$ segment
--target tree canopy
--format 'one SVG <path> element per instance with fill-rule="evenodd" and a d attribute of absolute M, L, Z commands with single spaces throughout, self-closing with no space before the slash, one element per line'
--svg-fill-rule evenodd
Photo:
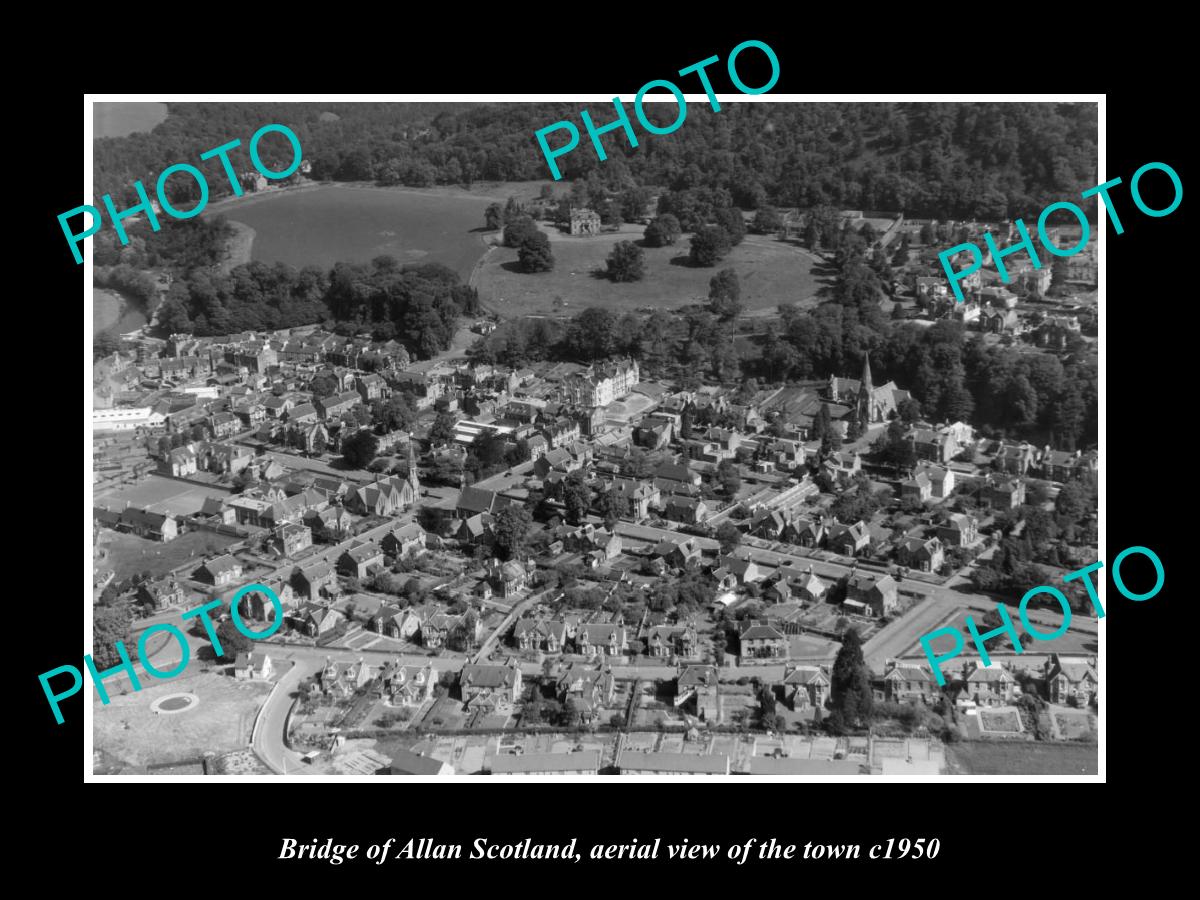
<path fill-rule="evenodd" d="M 621 241 L 616 244 L 607 259 L 607 276 L 615 282 L 630 282 L 640 280 L 644 277 L 644 264 L 643 251 L 634 243 L 627 241 Z"/>
<path fill-rule="evenodd" d="M 873 695 L 870 682 L 870 674 L 864 659 L 861 638 L 856 629 L 852 628 L 845 632 L 831 672 L 831 703 L 834 710 L 840 712 L 845 722 L 856 725 L 869 719 L 873 703 Z"/>

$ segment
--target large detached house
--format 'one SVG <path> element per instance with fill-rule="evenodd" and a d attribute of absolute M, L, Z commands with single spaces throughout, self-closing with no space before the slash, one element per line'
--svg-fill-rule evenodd
<path fill-rule="evenodd" d="M 459 682 L 461 697 L 465 707 L 470 710 L 482 709 L 491 712 L 507 714 L 511 712 L 521 693 L 522 673 L 514 658 L 509 665 L 465 665 L 460 673 Z"/>
<path fill-rule="evenodd" d="M 1092 661 L 1086 658 L 1061 656 L 1054 653 L 1044 666 L 1047 695 L 1051 703 L 1060 704 L 1074 704 L 1082 707 L 1094 702 L 1097 693 L 1098 680 L 1095 668 Z"/>
<path fill-rule="evenodd" d="M 788 656 L 789 646 L 787 636 L 778 629 L 764 621 L 745 620 L 739 635 L 739 639 L 741 656 L 745 658 L 779 658 Z"/>
<path fill-rule="evenodd" d="M 829 676 L 822 668 L 814 666 L 797 666 L 786 673 L 783 682 L 785 700 L 794 711 L 808 708 L 823 709 L 829 696 L 831 682 Z"/>
<path fill-rule="evenodd" d="M 866 616 L 879 617 L 890 615 L 899 608 L 898 587 L 894 579 L 889 575 L 855 574 L 846 578 L 846 597 L 843 605 L 850 611 Z"/>

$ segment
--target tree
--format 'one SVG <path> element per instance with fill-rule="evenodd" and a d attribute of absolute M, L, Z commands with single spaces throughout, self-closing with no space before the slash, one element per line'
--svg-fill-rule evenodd
<path fill-rule="evenodd" d="M 607 275 L 613 282 L 631 282 L 641 280 L 644 276 L 644 267 L 643 250 L 630 241 L 621 241 L 616 244 L 607 259 Z"/>
<path fill-rule="evenodd" d="M 714 266 L 729 253 L 731 246 L 729 235 L 720 226 L 706 226 L 692 236 L 690 246 L 689 259 L 694 266 L 710 267 Z"/>
<path fill-rule="evenodd" d="M 839 429 L 831 423 L 821 439 L 820 454 L 824 456 L 841 449 L 842 439 Z M 823 405 L 821 409 L 827 411 L 827 407 Z"/>
<path fill-rule="evenodd" d="M 769 206 L 762 206 L 756 212 L 753 222 L 754 230 L 760 234 L 770 234 L 780 231 L 783 226 L 783 218 L 781 214 L 776 208 Z"/>
<path fill-rule="evenodd" d="M 566 348 L 574 358 L 591 360 L 604 358 L 613 354 L 617 349 L 618 326 L 619 320 L 610 309 L 603 307 L 589 307 L 578 314 L 572 319 L 564 342 Z"/>
<path fill-rule="evenodd" d="M 831 675 L 831 701 L 833 710 L 841 714 L 844 720 L 854 725 L 859 725 L 869 717 L 873 703 L 869 672 L 863 656 L 861 639 L 856 629 L 851 628 L 842 636 L 842 643 L 834 663 Z"/>
<path fill-rule="evenodd" d="M 499 230 L 503 224 L 503 209 L 499 203 L 492 203 L 487 208 L 485 212 L 485 227 L 489 230 Z"/>
<path fill-rule="evenodd" d="M 191 331 L 191 322 L 186 309 L 179 299 L 169 296 L 158 309 L 157 318 L 159 327 L 168 334 Z"/>
<path fill-rule="evenodd" d="M 681 229 L 679 221 L 674 215 L 667 213 L 652 220 L 645 230 L 644 237 L 647 245 L 651 247 L 663 247 L 673 245 L 681 235 Z"/>
<path fill-rule="evenodd" d="M 863 435 L 863 427 L 857 416 L 853 416 L 848 420 L 847 427 L 846 440 L 853 442 L 858 440 Z"/>
<path fill-rule="evenodd" d="M 239 653 L 251 651 L 253 644 L 252 640 L 241 632 L 234 624 L 232 619 L 226 619 L 217 628 L 217 637 L 222 649 L 222 653 L 218 658 L 228 662 L 234 661 Z M 216 650 L 214 645 L 214 655 Z"/>
<path fill-rule="evenodd" d="M 629 187 L 622 191 L 618 198 L 620 213 L 626 221 L 644 217 L 651 195 L 649 189 L 641 187 Z"/>
<path fill-rule="evenodd" d="M 1069 482 L 1062 486 L 1055 501 L 1055 512 L 1069 522 L 1077 522 L 1091 512 L 1089 491 L 1079 482 Z"/>
<path fill-rule="evenodd" d="M 331 375 L 320 374 L 312 378 L 309 384 L 309 389 L 313 392 L 314 398 L 321 399 L 332 396 L 338 391 L 338 384 L 336 379 Z"/>
<path fill-rule="evenodd" d="M 919 420 L 922 415 L 920 404 L 915 399 L 909 398 L 901 402 L 897 408 L 897 410 L 900 420 L 905 424 L 911 424 Z"/>
<path fill-rule="evenodd" d="M 355 468 L 365 468 L 376 456 L 379 444 L 378 438 L 368 430 L 361 430 L 341 440 L 341 452 L 347 464 Z"/>
<path fill-rule="evenodd" d="M 694 416 L 690 402 L 682 411 L 680 419 L 680 431 L 681 437 L 685 440 L 691 440 L 693 437 L 693 428 Z"/>
<path fill-rule="evenodd" d="M 717 225 L 726 232 L 731 246 L 736 246 L 743 241 L 746 233 L 746 227 L 744 218 L 740 210 L 736 208 L 726 208 L 716 210 L 714 217 Z"/>
<path fill-rule="evenodd" d="M 499 556 L 504 559 L 519 558 L 524 548 L 532 522 L 532 514 L 522 505 L 509 505 L 496 512 L 493 517 L 493 546 Z"/>
<path fill-rule="evenodd" d="M 121 659 L 114 645 L 119 641 L 130 650 L 132 613 L 128 605 L 95 608 L 93 612 L 93 661 L 97 666 L 98 670 L 103 671 L 120 664 Z"/>
<path fill-rule="evenodd" d="M 822 453 L 827 452 L 825 448 L 833 429 L 831 417 L 827 404 L 822 404 L 813 420 L 809 433 L 809 440 L 814 441 L 821 441 Z"/>
<path fill-rule="evenodd" d="M 766 684 L 761 687 L 759 694 L 760 716 L 763 724 L 768 727 L 773 724 L 776 713 L 776 699 L 774 691 L 771 685 Z"/>
<path fill-rule="evenodd" d="M 709 306 L 712 312 L 724 319 L 730 319 L 735 317 L 742 311 L 742 305 L 740 301 L 740 284 L 738 276 L 735 270 L 731 268 L 721 269 L 709 282 Z"/>
<path fill-rule="evenodd" d="M 726 458 L 719 463 L 716 472 L 716 477 L 721 487 L 722 492 L 728 497 L 732 498 L 740 488 L 742 483 L 740 469 L 736 462 Z"/>
<path fill-rule="evenodd" d="M 410 430 L 417 420 L 418 414 L 411 404 L 407 394 L 398 391 L 386 401 L 377 399 L 371 402 L 372 417 L 375 422 L 385 433 L 397 430 Z"/>
<path fill-rule="evenodd" d="M 886 433 L 875 441 L 871 448 L 880 462 L 891 465 L 897 473 L 911 468 L 916 463 L 917 459 L 913 443 L 905 438 L 906 427 L 901 419 L 894 419 L 888 426 Z"/>
<path fill-rule="evenodd" d="M 586 515 L 591 503 L 591 491 L 585 481 L 582 470 L 576 470 L 570 474 L 563 484 L 563 500 L 566 510 L 567 521 L 571 524 L 576 525 L 581 524 Z"/>
<path fill-rule="evenodd" d="M 1058 295 L 1065 289 L 1069 272 L 1069 265 L 1065 257 L 1055 257 L 1052 264 L 1051 275 L 1051 281 L 1048 292 Z"/>
<path fill-rule="evenodd" d="M 505 225 L 511 224 L 516 221 L 524 215 L 524 210 L 515 197 L 510 196 L 505 204 L 502 215 L 502 219 Z"/>
<path fill-rule="evenodd" d="M 1028 513 L 1025 517 L 1025 524 L 1024 535 L 1035 547 L 1057 538 L 1059 529 L 1052 514 L 1039 507 L 1029 508 Z"/>
<path fill-rule="evenodd" d="M 611 488 L 601 495 L 599 503 L 600 514 L 605 518 L 606 524 L 614 523 L 630 514 L 630 504 L 628 499 L 622 496 L 620 492 Z"/>
<path fill-rule="evenodd" d="M 455 426 L 457 425 L 457 417 L 449 411 L 443 411 L 438 413 L 430 429 L 429 436 L 430 442 L 434 444 L 446 443 L 453 439 Z"/>
<path fill-rule="evenodd" d="M 524 241 L 519 247 L 518 256 L 522 270 L 528 273 L 546 272 L 553 269 L 555 263 L 549 239 L 543 232 L 538 232 Z"/>
<path fill-rule="evenodd" d="M 542 234 L 539 230 L 531 217 L 523 215 L 518 217 L 510 223 L 506 224 L 503 232 L 504 244 L 508 247 L 519 248 L 536 234 Z"/>
<path fill-rule="evenodd" d="M 725 555 L 729 554 L 740 544 L 742 537 L 742 532 L 732 522 L 724 521 L 717 529 L 715 535 L 720 544 L 720 552 Z"/>

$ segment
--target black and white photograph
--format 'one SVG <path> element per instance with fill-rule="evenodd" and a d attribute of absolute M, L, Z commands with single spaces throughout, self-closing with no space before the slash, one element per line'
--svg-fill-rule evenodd
<path fill-rule="evenodd" d="M 59 217 L 62 256 L 84 278 L 90 362 L 90 654 L 41 676 L 46 727 L 73 716 L 85 724 L 86 780 L 430 779 L 926 781 L 1030 775 L 1083 783 L 1104 781 L 1104 582 L 1153 607 L 1164 569 L 1152 543 L 1111 560 L 1101 552 L 1103 252 L 1118 252 L 1112 203 L 1131 234 L 1167 217 L 1177 173 L 1167 163 L 1104 171 L 1103 95 L 861 98 L 764 93 L 747 48 L 744 85 L 714 64 L 715 96 L 691 74 L 619 100 L 464 98 L 88 95 L 84 122 L 91 148 L 84 205 Z"/>

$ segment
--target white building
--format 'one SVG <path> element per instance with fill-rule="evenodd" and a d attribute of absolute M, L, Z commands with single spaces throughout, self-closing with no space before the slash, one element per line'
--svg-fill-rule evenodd
<path fill-rule="evenodd" d="M 148 428 L 161 427 L 166 422 L 163 413 L 153 412 L 150 407 L 121 407 L 123 408 L 95 409 L 92 414 L 92 426 L 94 431 L 127 431 L 139 428 Z"/>

